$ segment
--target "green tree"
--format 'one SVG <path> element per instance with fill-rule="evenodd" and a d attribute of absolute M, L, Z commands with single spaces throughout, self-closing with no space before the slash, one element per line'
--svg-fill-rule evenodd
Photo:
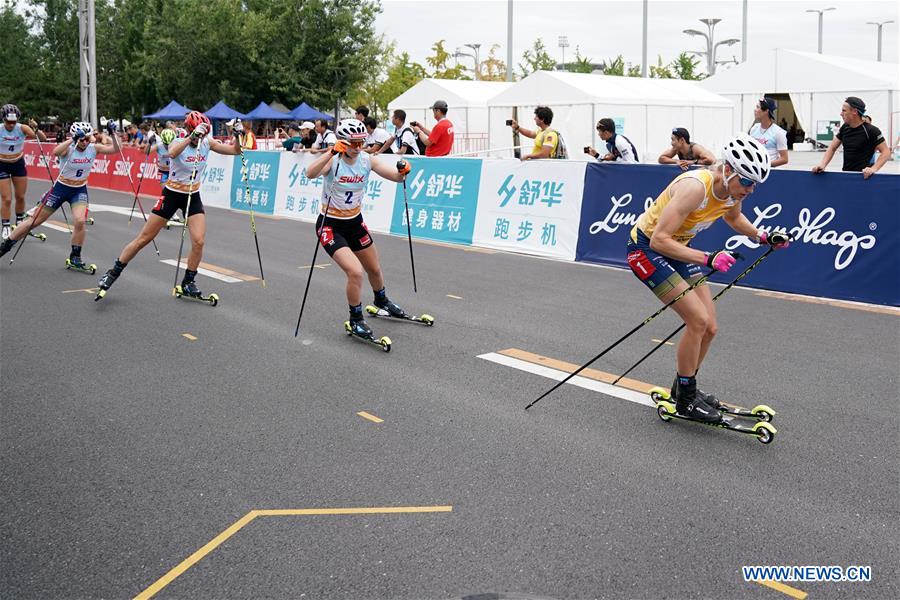
<path fill-rule="evenodd" d="M 448 52 L 444 47 L 445 40 L 442 39 L 434 43 L 431 49 L 434 53 L 426 58 L 426 62 L 432 69 L 431 77 L 442 79 L 461 79 L 465 80 L 472 79 L 465 74 L 465 66 L 460 64 L 450 67 L 449 62 L 453 55 Z"/>
<path fill-rule="evenodd" d="M 620 76 L 625 76 L 625 62 L 623 57 L 620 53 L 616 58 L 601 62 L 601 70 L 605 75 Z"/>
<path fill-rule="evenodd" d="M 580 54 L 580 49 L 576 45 L 575 60 L 567 64 L 566 68 L 569 72 L 582 73 L 592 73 L 594 68 L 591 59 L 585 57 Z"/>
<path fill-rule="evenodd" d="M 497 56 L 496 53 L 500 46 L 499 44 L 493 44 L 486 59 L 481 62 L 481 70 L 479 76 L 479 80 L 494 81 L 505 81 L 507 74 L 507 64 Z"/>
<path fill-rule="evenodd" d="M 7 0 L 0 8 L 0 29 L 4 36 L 4 41 L 0 46 L 0 64 L 4 65 L 1 82 L 0 102 L 11 102 L 16 104 L 26 117 L 46 117 L 48 112 L 39 95 L 42 90 L 41 78 L 43 77 L 40 52 L 36 39 L 29 34 L 29 26 L 26 16 L 15 11 L 11 2 Z"/>
<path fill-rule="evenodd" d="M 685 52 L 681 52 L 677 58 L 670 63 L 670 68 L 676 78 L 687 80 L 699 80 L 704 78 L 703 74 L 698 72 L 697 69 L 700 63 L 699 59 Z"/>
<path fill-rule="evenodd" d="M 651 65 L 649 69 L 650 73 L 650 77 L 661 79 L 672 79 L 674 76 L 671 68 L 671 64 L 667 65 L 663 65 L 662 58 L 660 54 L 656 65 Z"/>
<path fill-rule="evenodd" d="M 522 56 L 523 60 L 519 65 L 522 76 L 525 77 L 534 72 L 541 70 L 553 70 L 557 63 L 551 58 L 547 51 L 541 38 L 538 38 L 533 44 L 532 48 L 525 51 Z"/>

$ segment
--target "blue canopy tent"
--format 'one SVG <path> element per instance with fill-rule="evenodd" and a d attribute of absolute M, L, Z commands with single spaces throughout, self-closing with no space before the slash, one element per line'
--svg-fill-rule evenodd
<path fill-rule="evenodd" d="M 312 121 L 316 119 L 334 120 L 333 116 L 319 111 L 313 108 L 304 102 L 301 103 L 290 112 L 291 117 L 299 121 Z"/>
<path fill-rule="evenodd" d="M 233 118 L 237 118 L 244 119 L 249 117 L 233 109 L 222 101 L 218 101 L 214 106 L 207 110 L 204 114 L 212 120 L 229 120 Z"/>
<path fill-rule="evenodd" d="M 163 108 L 154 113 L 143 115 L 143 119 L 170 120 L 183 120 L 186 114 L 192 110 L 180 104 L 177 101 L 173 100 Z"/>
<path fill-rule="evenodd" d="M 258 106 L 244 115 L 244 118 L 251 120 L 288 120 L 293 119 L 289 113 L 284 113 L 273 109 L 264 102 L 260 102 Z"/>

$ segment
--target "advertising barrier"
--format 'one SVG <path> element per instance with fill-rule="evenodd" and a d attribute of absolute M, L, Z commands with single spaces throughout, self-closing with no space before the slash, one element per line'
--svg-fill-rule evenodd
<path fill-rule="evenodd" d="M 638 216 L 681 171 L 674 166 L 601 164 L 575 161 L 412 157 L 406 188 L 409 212 L 404 211 L 404 186 L 371 174 L 363 207 L 364 218 L 372 231 L 406 236 L 408 216 L 413 237 L 629 268 L 625 260 L 625 242 Z M 801 294 L 900 306 L 900 176 L 880 173 L 865 180 L 858 173 L 813 173 L 777 170 L 744 201 L 743 213 L 758 229 L 788 231 L 795 237 L 788 250 L 777 252 L 743 280 L 741 285 Z M 323 178 L 308 179 L 305 169 L 317 156 L 301 153 L 247 151 L 250 198 L 256 212 L 312 222 L 318 216 Z M 205 205 L 240 210 L 247 209 L 240 157 L 212 154 L 203 176 L 202 192 Z M 128 172 L 136 184 L 146 156 L 135 148 L 123 148 L 124 160 L 118 154 L 99 157 L 89 179 L 89 186 L 131 192 Z M 703 251 L 739 250 L 751 261 L 761 250 L 744 236 L 737 235 L 721 220 L 698 236 L 694 246 Z M 29 178 L 49 179 L 34 141 L 24 146 Z M 154 154 L 150 157 L 141 189 L 142 195 L 159 195 Z M 58 160 L 50 158 L 52 177 L 58 174 Z M 731 273 L 715 275 L 714 281 L 730 281 Z M 55 145 L 47 142 L 42 145 L 46 157 Z M 380 156 L 393 167 L 397 156 Z"/>

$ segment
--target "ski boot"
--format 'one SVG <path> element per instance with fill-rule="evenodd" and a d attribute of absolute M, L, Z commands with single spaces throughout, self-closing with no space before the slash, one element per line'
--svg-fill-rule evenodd
<path fill-rule="evenodd" d="M 4 256 L 4 255 L 10 251 L 17 242 L 14 240 L 7 238 L 0 241 L 0 257 Z"/>
<path fill-rule="evenodd" d="M 430 326 L 434 325 L 434 319 L 431 315 L 425 314 L 418 316 L 412 316 L 408 314 L 398 305 L 385 296 L 383 299 L 376 298 L 373 305 L 368 305 L 364 308 L 368 314 L 380 317 L 387 317 L 417 322 Z"/>
<path fill-rule="evenodd" d="M 348 335 L 356 337 L 373 344 L 380 346 L 384 352 L 390 352 L 391 346 L 391 339 L 385 336 L 376 339 L 371 329 L 363 318 L 354 318 L 344 322 L 345 331 Z"/>
<path fill-rule="evenodd" d="M 66 268 L 92 275 L 96 273 L 97 268 L 96 264 L 85 264 L 80 256 L 71 255 L 66 261 Z"/>
<path fill-rule="evenodd" d="M 756 419 L 760 421 L 771 422 L 776 413 L 771 407 L 765 404 L 759 404 L 750 409 L 740 406 L 719 401 L 715 395 L 704 392 L 698 388 L 697 391 L 697 397 L 711 407 L 717 409 L 723 413 L 738 416 Z M 659 399 L 668 400 L 673 397 L 677 398 L 677 385 L 678 379 L 676 375 L 669 393 L 660 388 L 655 388 L 650 392 L 655 401 Z"/>
<path fill-rule="evenodd" d="M 106 293 L 121 274 L 121 270 L 117 271 L 115 268 L 111 268 L 101 278 L 98 283 L 99 289 L 94 301 L 98 301 L 105 297 Z"/>
<path fill-rule="evenodd" d="M 11 226 L 7 223 L 5 223 L 0 230 L 0 239 L 5 240 L 9 238 L 12 231 Z"/>
<path fill-rule="evenodd" d="M 183 298 L 196 301 L 205 302 L 213 306 L 217 305 L 219 298 L 217 294 L 213 293 L 208 296 L 204 296 L 193 280 L 183 280 L 181 285 L 175 287 L 174 292 L 175 296 L 179 298 Z"/>

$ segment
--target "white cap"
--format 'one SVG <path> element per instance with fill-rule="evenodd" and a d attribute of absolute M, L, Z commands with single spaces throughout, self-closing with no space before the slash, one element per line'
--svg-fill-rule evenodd
<path fill-rule="evenodd" d="M 315 127 L 314 123 L 307 121 L 306 121 L 301 124 L 299 129 L 302 131 L 302 130 L 309 129 L 314 129 Z"/>

